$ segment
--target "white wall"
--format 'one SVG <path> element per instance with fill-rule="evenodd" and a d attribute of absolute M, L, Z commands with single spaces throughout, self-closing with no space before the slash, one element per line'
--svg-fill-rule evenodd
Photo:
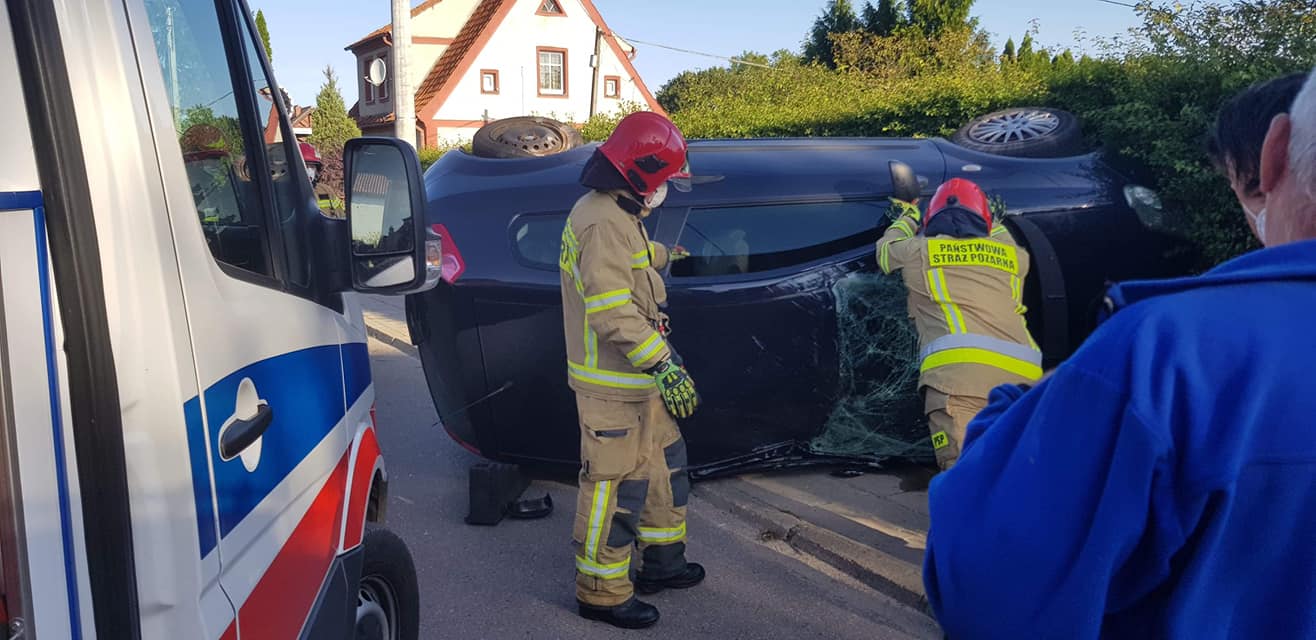
<path fill-rule="evenodd" d="M 535 15 L 541 0 L 518 0 L 479 55 L 459 80 L 456 88 L 435 115 L 433 120 L 454 121 L 479 121 L 486 112 L 491 119 L 533 114 L 554 117 L 562 121 L 583 122 L 589 117 L 593 70 L 589 65 L 595 44 L 595 26 L 579 0 L 559 0 L 566 17 L 552 17 Z M 645 104 L 644 97 L 607 42 L 601 44 L 601 67 L 599 71 L 597 111 L 602 112 L 615 111 L 624 100 Z M 567 49 L 567 97 L 542 97 L 538 95 L 537 46 Z M 500 77 L 500 93 L 496 95 L 481 94 L 481 69 L 497 69 Z M 603 98 L 605 75 L 615 75 L 621 78 L 621 99 Z M 476 128 L 457 128 L 449 125 L 437 128 L 439 139 L 469 138 Z"/>

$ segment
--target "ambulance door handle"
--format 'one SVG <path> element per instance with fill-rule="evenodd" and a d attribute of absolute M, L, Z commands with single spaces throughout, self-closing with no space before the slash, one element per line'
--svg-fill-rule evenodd
<path fill-rule="evenodd" d="M 256 414 L 252 418 L 235 420 L 221 434 L 219 445 L 220 454 L 222 459 L 227 460 L 237 456 L 244 450 L 258 440 L 273 421 L 274 413 L 269 404 L 261 402 L 258 406 Z"/>

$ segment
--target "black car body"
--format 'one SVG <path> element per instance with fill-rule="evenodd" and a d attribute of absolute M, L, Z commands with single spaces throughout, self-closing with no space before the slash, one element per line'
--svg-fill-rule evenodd
<path fill-rule="evenodd" d="M 686 247 L 694 257 L 675 264 L 667 275 L 673 344 L 684 358 L 705 400 L 696 416 L 682 424 L 694 470 L 704 472 L 823 459 L 929 458 L 931 451 L 916 394 L 916 343 L 905 312 L 905 292 L 897 277 L 876 275 L 874 243 L 889 222 L 890 159 L 908 163 L 918 175 L 926 196 L 950 177 L 971 178 L 1006 206 L 1005 224 L 1034 257 L 1025 297 L 1031 329 L 1051 366 L 1067 356 L 1094 327 L 1094 314 L 1107 282 L 1182 273 L 1187 260 L 1175 260 L 1178 242 L 1143 226 L 1132 204 L 1150 193 L 1129 185 L 1096 154 L 1054 159 L 1020 159 L 978 153 L 940 139 L 766 139 L 692 141 L 689 156 L 695 174 L 719 177 L 686 193 L 672 192 L 665 205 L 644 221 L 654 241 Z M 579 435 L 572 392 L 568 389 L 557 261 L 561 228 L 575 200 L 585 192 L 576 179 L 595 146 L 589 145 L 543 158 L 489 160 L 458 152 L 447 154 L 426 173 L 429 221 L 445 238 L 445 249 L 462 268 L 455 281 L 408 300 L 408 318 L 440 417 L 452 438 L 484 456 L 502 461 L 576 464 Z"/>

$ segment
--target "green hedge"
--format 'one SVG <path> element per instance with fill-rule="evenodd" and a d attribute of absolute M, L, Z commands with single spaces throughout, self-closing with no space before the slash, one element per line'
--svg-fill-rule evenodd
<path fill-rule="evenodd" d="M 839 70 L 804 64 L 793 58 L 778 59 L 772 69 L 742 66 L 683 73 L 664 86 L 657 97 L 689 138 L 812 136 L 946 136 L 975 116 L 1005 107 L 1035 104 L 1071 110 L 1083 120 L 1090 143 L 1106 148 L 1137 181 L 1157 189 L 1178 225 L 1201 250 L 1204 268 L 1255 246 L 1226 182 L 1213 169 L 1202 150 L 1205 135 L 1222 100 L 1251 83 L 1316 65 L 1316 16 L 1306 0 L 1245 0 L 1226 6 L 1138 6 L 1144 25 L 1122 41 L 1102 43 L 1099 58 L 1039 55 L 1029 63 L 995 59 L 982 38 L 953 33 L 936 42 L 908 40 L 916 35 L 837 37 Z M 907 52 L 927 51 L 922 59 Z"/>

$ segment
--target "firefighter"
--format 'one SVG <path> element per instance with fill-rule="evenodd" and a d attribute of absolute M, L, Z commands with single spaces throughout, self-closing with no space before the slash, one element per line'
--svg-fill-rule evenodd
<path fill-rule="evenodd" d="M 581 434 L 581 466 L 574 533 L 577 596 L 580 616 L 625 628 L 645 628 L 658 622 L 658 609 L 635 598 L 635 590 L 648 595 L 669 588 L 690 588 L 704 580 L 704 568 L 685 559 L 686 509 L 689 493 L 685 445 L 674 419 L 690 417 L 699 402 L 694 383 L 667 339 L 666 291 L 659 273 L 674 255 L 663 245 L 650 241 L 642 220 L 663 203 L 669 185 L 684 191 L 689 187 L 686 144 L 680 130 L 662 115 L 640 111 L 621 120 L 611 137 L 597 149 L 582 171 L 581 183 L 591 190 L 576 202 L 563 231 L 560 265 L 569 384 L 576 394 Z M 638 545 L 642 562 L 633 585 L 630 576 L 632 549 Z"/>
<path fill-rule="evenodd" d="M 1022 295 L 1029 264 L 1029 254 L 1015 243 L 1006 227 L 994 224 L 987 197 L 975 183 L 957 177 L 940 186 L 929 205 L 925 220 L 916 204 L 892 200 L 901 213 L 877 243 L 878 266 L 885 274 L 900 271 L 909 294 L 908 306 L 920 339 L 920 386 L 938 465 L 945 471 L 958 460 L 967 424 L 986 404 L 989 391 L 1000 384 L 1033 382 L 1041 376 L 1041 353 L 1027 329 Z"/>

